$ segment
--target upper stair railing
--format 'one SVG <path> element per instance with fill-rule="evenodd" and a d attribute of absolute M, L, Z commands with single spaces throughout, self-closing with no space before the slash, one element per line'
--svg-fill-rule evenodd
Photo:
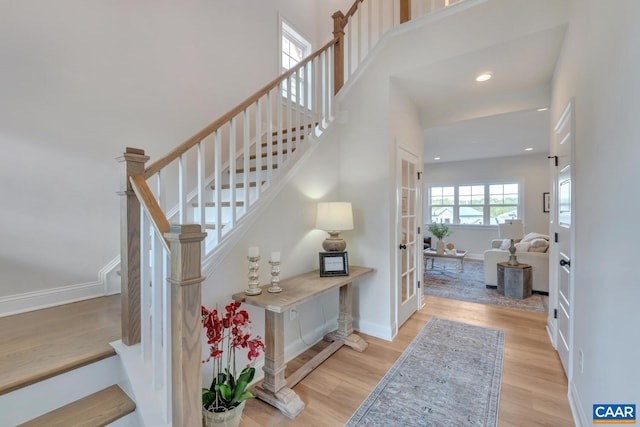
<path fill-rule="evenodd" d="M 141 342 L 140 357 L 150 373 L 149 387 L 159 397 L 163 410 L 161 423 L 177 425 L 198 425 L 201 411 L 200 322 L 201 260 L 223 242 L 230 232 L 273 185 L 279 174 L 291 166 L 305 144 L 319 136 L 334 119 L 334 97 L 388 30 L 415 17 L 435 11 L 461 0 L 357 0 L 346 13 L 333 13 L 334 38 L 324 46 L 154 163 L 145 166 L 148 159 L 143 150 L 128 147 L 122 158 L 121 242 L 122 310 L 122 341 L 127 347 Z"/>

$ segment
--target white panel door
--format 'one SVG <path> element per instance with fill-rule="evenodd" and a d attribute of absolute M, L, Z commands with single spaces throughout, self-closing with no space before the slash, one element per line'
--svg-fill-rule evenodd
<path fill-rule="evenodd" d="M 574 141 L 573 118 L 573 106 L 571 101 L 565 109 L 555 128 L 555 147 L 557 158 L 557 176 L 554 212 L 557 223 L 556 227 L 557 251 L 557 258 L 550 261 L 559 263 L 556 268 L 557 276 L 557 350 L 568 378 L 571 372 L 573 325 L 573 291 L 574 281 L 572 276 L 571 261 L 573 251 L 572 242 L 573 204 L 574 206 L 572 181 L 573 171 L 573 147 Z"/>

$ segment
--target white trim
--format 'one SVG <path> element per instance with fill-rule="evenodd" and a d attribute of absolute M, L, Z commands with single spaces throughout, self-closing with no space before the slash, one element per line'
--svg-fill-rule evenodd
<path fill-rule="evenodd" d="M 580 427 L 585 426 L 591 424 L 587 422 L 587 417 L 582 410 L 583 406 L 580 399 L 579 394 L 574 382 L 572 381 L 569 386 L 568 393 L 568 398 L 574 422 L 576 427 Z"/>
<path fill-rule="evenodd" d="M 101 281 L 96 281 L 43 290 L 8 296 L 0 298 L 0 317 L 51 307 L 93 298 L 104 296 L 104 285 Z"/>
<path fill-rule="evenodd" d="M 373 336 L 390 341 L 394 338 L 394 331 L 397 327 L 394 321 L 392 325 L 385 325 L 369 322 L 353 318 L 353 325 L 354 329 L 361 333 Z"/>
<path fill-rule="evenodd" d="M 118 255 L 113 259 L 104 267 L 100 270 L 98 274 L 99 278 L 99 282 L 103 284 L 104 290 L 104 295 L 110 295 L 117 294 L 121 293 L 120 270 L 120 256 Z"/>
<path fill-rule="evenodd" d="M 308 51 L 303 57 L 304 58 L 314 52 L 314 46 L 312 40 L 308 35 L 301 31 L 280 13 L 278 13 L 278 39 L 277 66 L 276 75 L 282 75 L 282 56 L 283 52 L 282 48 L 283 24 L 285 25 L 296 34 L 291 34 L 299 43 L 307 45 Z"/>

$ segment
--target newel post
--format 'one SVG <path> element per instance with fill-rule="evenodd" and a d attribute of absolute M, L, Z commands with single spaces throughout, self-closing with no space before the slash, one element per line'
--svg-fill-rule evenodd
<path fill-rule="evenodd" d="M 337 11 L 332 16 L 334 23 L 334 27 L 333 34 L 337 41 L 334 47 L 334 96 L 341 89 L 344 83 L 344 27 L 346 24 L 346 20 L 344 15 L 341 11 Z"/>
<path fill-rule="evenodd" d="M 411 11 L 411 0 L 400 0 L 400 22 L 401 24 L 409 21 L 411 18 L 410 9 Z"/>
<path fill-rule="evenodd" d="M 172 420 L 174 426 L 197 426 L 202 424 L 202 409 L 201 344 L 201 284 L 204 279 L 201 275 L 201 246 L 206 234 L 201 231 L 201 226 L 196 224 L 171 225 L 170 232 L 165 234 L 171 248 L 169 281 L 171 288 L 171 360 Z"/>
<path fill-rule="evenodd" d="M 124 154 L 117 159 L 121 165 L 121 184 L 119 193 L 121 197 L 121 209 L 120 213 L 121 235 L 120 243 L 121 263 L 120 267 L 121 277 L 121 316 L 122 340 L 125 345 L 133 345 L 140 342 L 140 266 L 141 262 L 140 245 L 140 214 L 141 210 L 140 203 L 131 186 L 130 177 L 144 175 L 145 164 L 149 157 L 145 155 L 144 150 L 127 147 Z"/>

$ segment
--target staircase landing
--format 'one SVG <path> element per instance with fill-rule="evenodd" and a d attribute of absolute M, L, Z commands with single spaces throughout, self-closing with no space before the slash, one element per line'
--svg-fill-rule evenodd
<path fill-rule="evenodd" d="M 0 318 L 0 395 L 115 355 L 115 350 L 108 344 L 121 338 L 120 319 L 120 295 L 113 295 L 6 317 Z"/>

